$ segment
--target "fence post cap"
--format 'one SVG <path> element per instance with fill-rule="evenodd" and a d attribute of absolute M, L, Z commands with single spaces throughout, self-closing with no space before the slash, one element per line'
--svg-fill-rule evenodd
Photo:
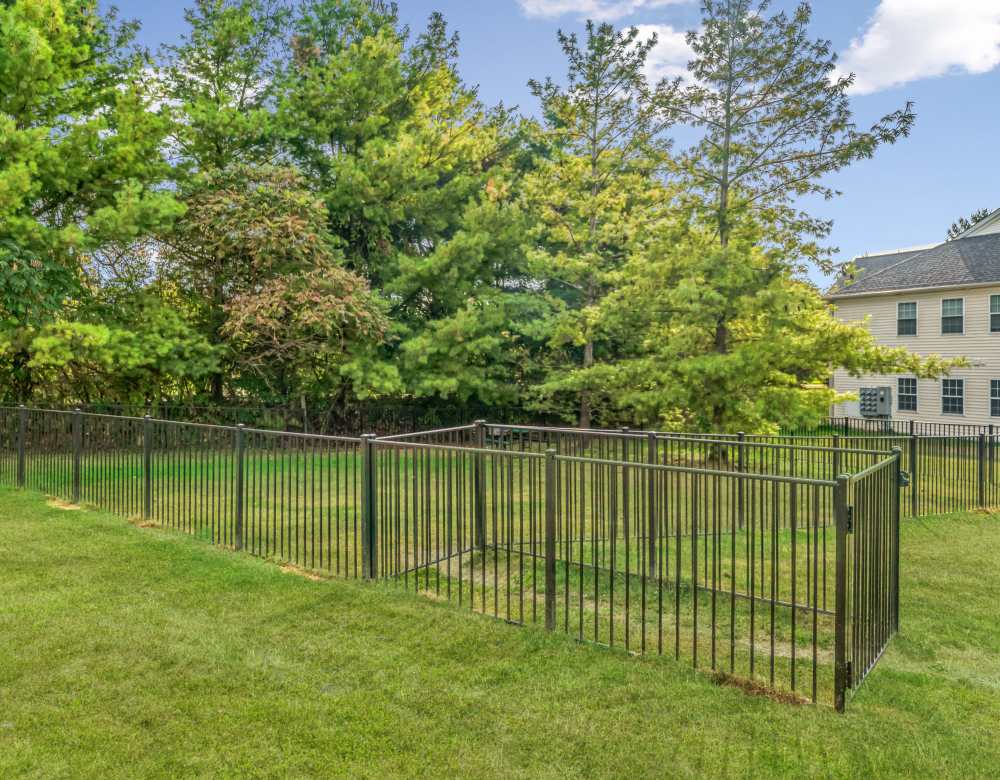
<path fill-rule="evenodd" d="M 474 421 L 474 424 L 478 426 L 486 425 L 488 420 L 484 419 L 478 419 Z"/>

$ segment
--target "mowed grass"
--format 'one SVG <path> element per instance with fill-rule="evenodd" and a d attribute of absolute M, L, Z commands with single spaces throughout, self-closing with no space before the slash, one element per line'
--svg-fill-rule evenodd
<path fill-rule="evenodd" d="M 301 578 L 265 561 L 221 550 L 182 533 L 136 527 L 110 515 L 53 507 L 36 493 L 0 490 L 0 740 L 0 776 L 464 776 L 643 776 L 990 777 L 1000 765 L 1000 629 L 995 594 L 1000 591 L 1000 518 L 978 513 L 906 522 L 903 527 L 902 631 L 843 716 L 824 706 L 792 706 L 727 687 L 666 658 L 639 659 L 468 613 L 382 585 Z"/>

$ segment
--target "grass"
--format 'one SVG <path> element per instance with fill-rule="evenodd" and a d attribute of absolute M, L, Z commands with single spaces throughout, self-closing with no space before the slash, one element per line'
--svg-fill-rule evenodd
<path fill-rule="evenodd" d="M 65 510 L 34 494 L 1 489 L 0 494 L 0 750 L 0 776 L 531 776 L 817 776 L 993 776 L 1000 761 L 1000 636 L 994 595 L 1000 587 L 1000 519 L 980 513 L 906 522 L 903 533 L 902 630 L 843 716 L 824 706 L 792 706 L 716 685 L 708 677 L 665 659 L 635 659 L 531 628 L 517 628 L 407 595 L 394 587 L 296 577 L 269 563 L 212 547 L 184 534 L 135 527 L 104 513 Z"/>

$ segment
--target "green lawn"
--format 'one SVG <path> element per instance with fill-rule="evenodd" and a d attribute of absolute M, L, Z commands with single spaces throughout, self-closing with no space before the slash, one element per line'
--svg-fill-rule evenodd
<path fill-rule="evenodd" d="M 392 586 L 334 580 L 316 581 L 284 572 L 274 564 L 215 548 L 186 534 L 135 527 L 109 515 L 50 507 L 39 495 L 0 489 L 0 750 L 0 776 L 176 776 L 180 775 L 359 776 L 745 776 L 764 773 L 797 776 L 995 776 L 1000 760 L 1000 632 L 995 593 L 1000 592 L 1000 517 L 975 514 L 909 521 L 903 526 L 902 631 L 843 716 L 826 706 L 791 706 L 715 685 L 707 676 L 662 658 L 635 659 L 533 628 L 519 628 L 409 595 Z"/>

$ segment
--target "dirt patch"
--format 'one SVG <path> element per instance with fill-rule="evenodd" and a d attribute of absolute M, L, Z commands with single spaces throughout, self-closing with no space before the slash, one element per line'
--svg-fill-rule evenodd
<path fill-rule="evenodd" d="M 46 503 L 48 507 L 65 511 L 79 511 L 83 508 L 79 505 L 75 504 L 56 498 L 49 498 Z"/>
<path fill-rule="evenodd" d="M 138 515 L 128 518 L 129 523 L 139 528 L 153 528 L 158 527 L 158 524 L 153 521 Z"/>
<path fill-rule="evenodd" d="M 710 676 L 714 683 L 721 686 L 737 688 L 748 695 L 764 697 L 780 703 L 797 705 L 808 704 L 811 700 L 799 694 L 774 690 L 769 688 L 764 683 L 719 672 L 716 672 Z"/>
<path fill-rule="evenodd" d="M 326 581 L 328 578 L 316 573 L 291 564 L 283 563 L 279 567 L 284 573 L 291 574 L 316 582 Z"/>

